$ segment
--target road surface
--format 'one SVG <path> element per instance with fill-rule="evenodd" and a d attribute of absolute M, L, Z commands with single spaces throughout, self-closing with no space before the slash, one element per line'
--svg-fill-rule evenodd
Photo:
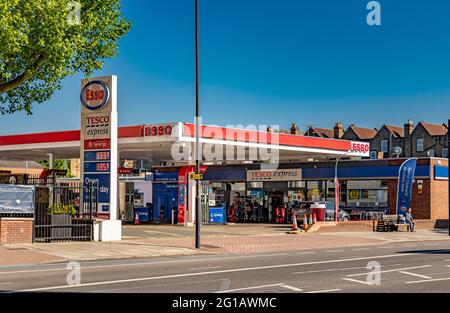
<path fill-rule="evenodd" d="M 81 263 L 80 273 L 75 266 L 68 270 L 66 264 L 42 265 L 37 266 L 0 268 L 0 290 L 4 292 L 69 292 L 158 293 L 320 293 L 356 292 L 361 293 L 396 292 L 450 292 L 450 241 L 404 243 L 338 248 L 330 250 L 322 249 L 285 253 L 277 253 L 250 255 L 215 255 L 133 260 L 122 260 Z M 378 262 L 381 268 L 372 268 L 373 273 L 369 276 L 367 267 L 370 262 Z M 78 276 L 81 284 L 76 285 Z"/>

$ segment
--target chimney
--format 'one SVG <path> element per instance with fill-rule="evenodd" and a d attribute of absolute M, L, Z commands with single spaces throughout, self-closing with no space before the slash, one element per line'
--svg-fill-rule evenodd
<path fill-rule="evenodd" d="M 412 120 L 408 120 L 407 124 L 405 124 L 405 135 L 411 135 L 414 129 L 414 122 Z"/>
<path fill-rule="evenodd" d="M 273 131 L 271 127 L 267 127 L 267 131 L 268 133 L 272 133 Z"/>
<path fill-rule="evenodd" d="M 414 156 L 412 154 L 413 149 L 412 148 L 413 143 L 412 142 L 412 136 L 411 136 L 414 129 L 414 123 L 412 120 L 408 120 L 408 121 L 404 126 L 404 131 L 405 135 L 404 140 L 404 154 L 406 157 L 410 157 Z"/>
<path fill-rule="evenodd" d="M 298 125 L 296 123 L 292 123 L 291 130 L 290 128 L 290 133 L 293 135 L 300 135 L 300 131 Z"/>
<path fill-rule="evenodd" d="M 343 127 L 343 123 L 342 122 L 338 122 L 335 124 L 334 131 L 334 138 L 337 139 L 342 139 L 342 136 L 343 138 L 345 132 Z"/>

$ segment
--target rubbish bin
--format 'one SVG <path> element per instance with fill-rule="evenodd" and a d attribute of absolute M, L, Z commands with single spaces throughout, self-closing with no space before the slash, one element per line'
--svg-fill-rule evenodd
<path fill-rule="evenodd" d="M 310 212 L 312 216 L 313 215 L 316 215 L 317 222 L 325 222 L 326 216 L 326 209 L 324 208 L 311 208 Z"/>

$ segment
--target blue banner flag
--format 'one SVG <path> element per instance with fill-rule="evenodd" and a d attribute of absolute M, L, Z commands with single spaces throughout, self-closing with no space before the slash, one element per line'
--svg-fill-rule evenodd
<path fill-rule="evenodd" d="M 400 168 L 399 173 L 398 191 L 397 200 L 397 215 L 404 215 L 409 207 L 410 209 L 412 195 L 412 191 L 414 180 L 417 162 L 417 158 L 412 158 L 404 162 Z"/>

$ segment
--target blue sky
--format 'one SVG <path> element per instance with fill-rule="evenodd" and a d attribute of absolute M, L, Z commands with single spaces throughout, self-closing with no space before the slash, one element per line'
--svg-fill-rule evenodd
<path fill-rule="evenodd" d="M 308 125 L 332 127 L 336 121 L 370 127 L 378 127 L 385 123 L 402 125 L 409 119 L 443 123 L 450 117 L 450 0 L 382 0 L 382 27 L 369 27 L 366 22 L 368 0 L 277 0 L 200 0 L 201 101 L 204 123 L 221 125 L 276 124 L 287 129 L 292 122 L 297 122 L 303 129 Z M 132 31 L 120 41 L 120 55 L 107 61 L 104 69 L 96 75 L 116 74 L 119 78 L 119 124 L 124 125 L 178 121 L 193 121 L 194 107 L 194 39 L 193 0 L 123 0 L 123 14 L 134 23 Z M 31 117 L 21 113 L 10 116 L 0 116 L 0 134 L 6 134 L 73 129 L 79 128 L 79 75 L 64 80 L 63 88 L 48 102 L 35 106 L 35 114 Z"/>

